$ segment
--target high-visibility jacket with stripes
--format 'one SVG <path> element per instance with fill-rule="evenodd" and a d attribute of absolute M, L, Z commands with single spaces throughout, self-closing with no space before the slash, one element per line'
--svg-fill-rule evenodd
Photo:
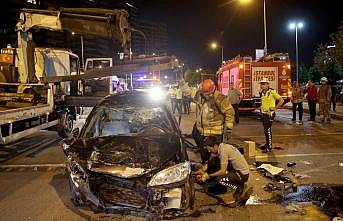
<path fill-rule="evenodd" d="M 205 136 L 215 135 L 219 135 L 223 134 L 226 130 L 231 131 L 233 127 L 234 115 L 234 111 L 231 105 L 225 96 L 221 94 L 216 90 L 212 96 L 206 97 L 198 91 L 195 96 L 194 100 L 197 106 L 196 120 L 196 124 L 197 128 L 202 135 Z"/>

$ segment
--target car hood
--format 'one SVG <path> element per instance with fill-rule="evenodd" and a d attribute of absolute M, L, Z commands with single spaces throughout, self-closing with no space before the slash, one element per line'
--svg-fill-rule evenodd
<path fill-rule="evenodd" d="M 152 137 L 128 136 L 110 136 L 87 139 L 80 139 L 73 142 L 70 149 L 75 157 L 76 154 L 89 170 L 96 172 L 119 176 L 124 178 L 128 178 L 141 175 L 153 170 L 160 168 L 169 161 L 174 161 L 178 158 L 177 155 L 180 154 L 180 140 L 175 136 Z"/>

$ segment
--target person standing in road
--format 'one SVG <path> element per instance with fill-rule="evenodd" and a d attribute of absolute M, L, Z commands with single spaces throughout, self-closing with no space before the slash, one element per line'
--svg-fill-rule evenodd
<path fill-rule="evenodd" d="M 242 93 L 236 88 L 235 88 L 233 84 L 230 84 L 230 88 L 228 92 L 228 96 L 229 102 L 232 106 L 235 112 L 235 123 L 239 123 L 239 104 L 242 98 Z"/>
<path fill-rule="evenodd" d="M 332 85 L 331 88 L 331 96 L 330 111 L 331 109 L 331 103 L 332 105 L 332 109 L 335 113 L 336 111 L 336 107 L 337 97 L 336 93 L 337 95 L 337 87 L 334 85 Z"/>
<path fill-rule="evenodd" d="M 315 121 L 316 112 L 317 94 L 317 89 L 315 85 L 313 84 L 312 80 L 308 80 L 307 87 L 306 87 L 304 92 L 307 93 L 307 96 L 306 96 L 308 103 L 310 115 L 309 121 Z"/>
<path fill-rule="evenodd" d="M 196 104 L 196 121 L 193 127 L 192 135 L 198 147 L 200 152 L 201 158 L 203 164 L 208 160 L 210 155 L 207 150 L 204 149 L 203 142 L 205 137 L 211 136 L 215 136 L 219 142 L 227 142 L 231 136 L 231 131 L 233 127 L 234 115 L 234 111 L 232 107 L 229 103 L 226 97 L 220 93 L 216 90 L 214 82 L 210 79 L 207 79 L 202 82 L 200 90 L 197 91 L 193 99 Z"/>
<path fill-rule="evenodd" d="M 184 111 L 185 114 L 189 114 L 190 112 L 191 93 L 191 89 L 188 85 L 188 83 L 186 83 L 184 87 L 182 89 L 182 94 L 183 100 L 182 100 Z"/>
<path fill-rule="evenodd" d="M 303 114 L 303 107 L 304 93 L 303 89 L 299 87 L 299 85 L 297 81 L 296 80 L 293 84 L 293 86 L 291 89 L 292 94 L 291 99 L 291 100 L 293 107 L 293 114 L 292 121 L 296 121 L 296 111 L 298 107 L 299 117 L 299 124 L 303 124 L 302 120 Z"/>
<path fill-rule="evenodd" d="M 326 77 L 322 77 L 321 80 L 322 85 L 320 87 L 317 96 L 318 101 L 319 105 L 319 112 L 321 123 L 322 123 L 326 122 L 325 121 L 326 118 L 327 122 L 330 122 L 330 107 L 331 95 L 331 91 L 330 86 L 326 83 L 328 83 L 328 81 Z"/>
<path fill-rule="evenodd" d="M 264 77 L 260 82 L 261 92 L 260 97 L 261 95 L 261 112 L 262 116 L 261 119 L 263 124 L 266 143 L 262 148 L 263 152 L 268 152 L 272 150 L 272 131 L 271 129 L 273 121 L 275 117 L 275 111 L 279 108 L 281 107 L 284 102 L 283 98 L 273 89 L 269 87 L 269 81 L 268 79 Z M 276 106 L 276 101 L 278 101 Z"/>
<path fill-rule="evenodd" d="M 173 113 L 175 113 L 176 103 L 176 97 L 175 90 L 174 86 L 170 85 L 168 92 L 168 93 L 170 100 L 171 108 Z"/>
<path fill-rule="evenodd" d="M 178 111 L 179 114 L 182 114 L 182 98 L 183 100 L 182 90 L 179 84 L 178 87 L 177 85 L 175 90 L 176 102 L 176 107 Z M 174 111 L 173 113 L 175 113 Z"/>

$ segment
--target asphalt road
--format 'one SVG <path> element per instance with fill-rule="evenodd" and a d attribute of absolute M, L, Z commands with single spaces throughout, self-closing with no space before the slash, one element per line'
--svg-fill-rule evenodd
<path fill-rule="evenodd" d="M 201 192 L 200 187 L 196 185 L 196 201 L 194 217 L 177 218 L 180 220 L 264 220 L 330 220 L 326 214 L 311 204 L 302 204 L 301 212 L 286 213 L 287 207 L 275 202 L 275 193 L 264 191 L 263 186 L 272 181 L 256 170 L 255 161 L 261 161 L 274 162 L 277 166 L 285 168 L 288 162 L 295 162 L 296 166 L 291 169 L 292 174 L 298 174 L 292 178 L 298 185 L 318 183 L 322 185 L 333 184 L 343 184 L 343 164 L 343 144 L 343 121 L 337 121 L 333 120 L 331 124 L 323 124 L 305 121 L 303 126 L 294 124 L 290 121 L 291 112 L 287 110 L 280 110 L 273 126 L 273 135 L 274 147 L 279 147 L 269 155 L 258 152 L 256 157 L 249 160 L 252 170 L 248 185 L 254 188 L 253 197 L 259 201 L 259 205 L 249 205 L 237 208 L 229 208 L 218 205 L 216 200 Z M 94 212 L 86 208 L 78 208 L 71 203 L 68 182 L 63 169 L 65 159 L 61 148 L 58 144 L 60 140 L 55 132 L 49 131 L 41 131 L 33 136 L 11 145 L 0 147 L 0 220 L 109 220 L 139 220 L 143 218 L 107 214 Z M 233 132 L 232 143 L 241 147 L 246 140 L 254 141 L 258 145 L 263 144 L 264 140 L 262 125 L 255 114 L 242 116 L 240 124 L 236 125 Z M 183 134 L 190 134 L 194 118 L 192 114 L 183 116 L 181 124 Z M 198 152 L 189 149 L 190 159 L 199 160 Z"/>

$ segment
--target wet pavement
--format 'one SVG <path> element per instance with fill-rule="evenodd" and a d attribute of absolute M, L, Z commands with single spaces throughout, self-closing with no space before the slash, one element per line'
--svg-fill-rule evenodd
<path fill-rule="evenodd" d="M 342 216 L 342 212 L 343 158 L 343 121 L 333 120 L 331 124 L 323 124 L 305 121 L 303 126 L 291 123 L 291 110 L 279 110 L 273 126 L 273 147 L 279 147 L 269 154 L 262 154 L 259 150 L 256 156 L 249 159 L 251 174 L 247 185 L 253 188 L 252 197 L 248 200 L 249 205 L 237 208 L 230 208 L 218 205 L 218 201 L 204 193 L 200 186 L 196 185 L 196 199 L 194 212 L 185 217 L 181 217 L 176 220 L 276 220 L 331 220 L 336 216 Z M 70 193 L 67 180 L 63 166 L 65 160 L 61 147 L 57 146 L 60 140 L 55 132 L 42 131 L 29 138 L 10 146 L 1 147 L 0 182 L 2 189 L 0 196 L 0 217 L 4 220 L 144 220 L 143 218 L 132 216 L 124 216 L 100 213 L 84 208 L 75 207 L 70 200 Z M 235 126 L 231 142 L 239 147 L 243 147 L 243 142 L 248 140 L 256 142 L 256 146 L 264 143 L 263 129 L 257 113 L 247 115 L 242 115 L 240 124 Z M 263 174 L 256 166 L 264 162 L 286 169 L 282 175 L 289 178 L 293 183 L 281 183 Z M 181 128 L 184 134 L 190 134 L 194 120 L 194 114 L 182 116 Z M 199 155 L 196 150 L 189 149 L 189 157 L 195 161 L 199 160 Z M 295 166 L 287 167 L 289 162 L 294 162 Z"/>

